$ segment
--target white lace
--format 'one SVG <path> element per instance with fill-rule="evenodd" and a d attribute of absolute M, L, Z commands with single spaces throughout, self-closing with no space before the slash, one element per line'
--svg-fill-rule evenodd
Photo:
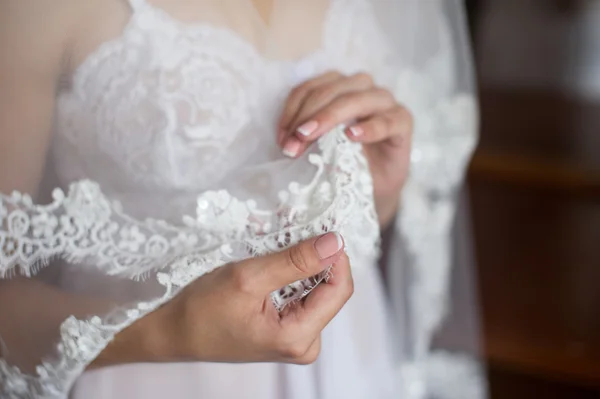
<path fill-rule="evenodd" d="M 272 115 L 282 98 L 270 95 L 292 85 L 289 73 L 300 73 L 299 81 L 330 68 L 349 73 L 360 69 L 365 54 L 380 54 L 384 49 L 367 48 L 358 40 L 348 41 L 355 17 L 360 14 L 364 34 L 378 35 L 376 28 L 363 24 L 369 2 L 332 1 L 325 32 L 324 49 L 304 59 L 309 71 L 262 58 L 252 47 L 229 30 L 201 24 L 185 25 L 143 1 L 131 1 L 136 10 L 121 37 L 106 43 L 85 60 L 74 75 L 71 90 L 58 96 L 57 131 L 52 148 L 63 188 L 69 186 L 69 191 L 55 190 L 51 205 L 35 205 L 29 197 L 18 193 L 0 197 L 0 278 L 16 272 L 28 276 L 56 257 L 131 279 L 151 276 L 165 289 L 161 297 L 85 321 L 72 317 L 63 322 L 56 357 L 39 365 L 34 376 L 27 375 L 0 359 L 0 396 L 14 398 L 64 398 L 75 380 L 119 331 L 165 302 L 191 281 L 228 262 L 276 251 L 324 231 L 341 231 L 354 265 L 369 265 L 377 255 L 378 228 L 372 198 L 372 185 L 367 164 L 358 145 L 350 143 L 339 129 L 320 140 L 318 150 L 307 158 L 316 171 L 308 184 L 293 183 L 280 193 L 277 208 L 263 208 L 226 190 L 209 190 L 243 165 L 260 141 L 238 140 L 239 135 L 260 132 Z M 447 271 L 447 232 L 453 207 L 452 189 L 459 182 L 467 155 L 474 143 L 472 125 L 474 105 L 472 97 L 438 98 L 434 103 L 416 102 L 428 97 L 431 73 L 404 70 L 396 81 L 395 93 L 415 112 L 418 123 L 413 154 L 414 172 L 404 194 L 400 222 L 419 267 L 427 278 L 414 291 L 421 304 L 418 314 L 431 319 L 420 322 L 419 331 L 424 331 L 423 345 L 428 346 L 430 333 L 440 321 Z M 438 189 L 443 189 L 442 200 L 434 203 L 439 212 L 420 209 Z M 443 163 L 438 140 L 446 140 L 445 153 L 456 150 L 455 164 Z M 146 219 L 149 209 L 171 208 L 152 219 Z M 166 207 L 156 206 L 176 192 L 178 199 Z M 132 187 L 136 196 L 120 195 L 121 187 Z M 350 48 L 362 57 L 353 60 L 345 51 Z M 273 81 L 273 87 L 261 87 L 259 81 Z M 138 202 L 149 208 L 137 209 Z M 148 199 L 148 192 L 158 199 Z"/>
<path fill-rule="evenodd" d="M 168 264 L 155 273 L 158 282 L 165 287 L 164 296 L 149 302 L 140 302 L 135 309 L 121 309 L 103 319 L 78 320 L 72 316 L 61 326 L 61 342 L 58 347 L 58 360 L 44 363 L 36 368 L 37 377 L 28 376 L 0 361 L 0 375 L 5 383 L 1 392 L 16 398 L 34 394 L 39 398 L 54 397 L 67 393 L 78 374 L 101 352 L 116 333 L 173 297 L 180 289 L 205 273 L 234 260 L 250 256 L 272 253 L 307 238 L 329 231 L 339 231 L 344 235 L 350 256 L 354 259 L 373 259 L 377 256 L 376 245 L 364 245 L 378 241 L 378 229 L 372 198 L 371 180 L 359 145 L 350 142 L 340 128 L 319 141 L 321 155 L 312 154 L 310 162 L 318 168 L 314 180 L 305 187 L 292 182 L 288 192 L 281 193 L 282 205 L 275 211 L 256 210 L 254 202 L 236 199 L 226 192 L 206 192 L 199 197 L 196 217 L 184 217 L 186 227 L 177 227 L 158 220 L 135 221 L 122 213 L 119 204 L 110 202 L 95 183 L 88 181 L 73 183 L 66 197 L 59 189 L 55 191 L 54 202 L 46 207 L 33 205 L 30 198 L 16 193 L 0 200 L 1 218 L 0 247 L 11 249 L 0 252 L 0 274 L 5 275 L 17 266 L 24 275 L 30 275 L 37 264 L 61 255 L 73 262 L 91 260 L 90 264 L 112 275 L 125 275 L 130 278 L 137 278 L 160 265 Z M 325 165 L 337 165 L 332 173 L 324 174 Z M 292 197 L 296 203 L 300 197 L 304 206 L 289 205 Z M 236 248 L 241 247 L 246 253 L 240 254 Z M 125 320 L 116 324 L 112 320 Z M 315 209 L 323 209 L 315 215 Z"/>
<path fill-rule="evenodd" d="M 246 41 L 228 29 L 205 24 L 184 25 L 165 12 L 142 2 L 135 6 L 135 12 L 119 38 L 104 44 L 87 58 L 74 74 L 71 90 L 60 94 L 57 119 L 59 136 L 55 146 L 60 147 L 76 146 L 78 154 L 76 160 L 61 148 L 60 175 L 71 181 L 76 180 L 74 165 L 80 166 L 83 159 L 91 159 L 96 168 L 101 164 L 115 173 L 102 173 L 112 177 L 123 173 L 122 184 L 140 186 L 154 190 L 197 189 L 210 187 L 240 166 L 257 144 L 235 139 L 251 130 L 253 134 L 268 121 L 283 99 L 270 93 L 285 93 L 281 86 L 291 88 L 290 73 L 303 73 L 302 80 L 336 65 L 347 67 L 337 56 L 340 41 L 344 40 L 339 28 L 352 22 L 347 8 L 342 14 L 337 9 L 343 1 L 332 1 L 324 34 L 326 51 L 317 51 L 289 68 L 281 67 L 282 62 L 265 59 Z M 302 71 L 302 65 L 313 65 L 312 70 Z M 102 153 L 102 159 L 98 159 L 98 145 Z M 272 86 L 265 86 L 263 82 L 272 82 Z M 104 186 L 101 176 L 97 180 Z"/>
<path fill-rule="evenodd" d="M 423 364 L 415 363 L 405 363 L 399 368 L 397 377 L 403 388 L 404 397 L 412 399 L 482 399 L 486 397 L 487 387 L 483 369 L 477 359 L 467 355 L 438 350 L 429 353 Z"/>
<path fill-rule="evenodd" d="M 315 166 L 317 171 L 312 182 L 305 186 L 291 182 L 288 191 L 280 192 L 280 206 L 275 210 L 259 210 L 254 201 L 235 198 L 226 191 L 208 191 L 197 197 L 196 216 L 182 215 L 183 226 L 172 225 L 163 220 L 138 221 L 124 214 L 119 203 L 110 201 L 101 191 L 97 183 L 88 180 L 72 183 L 67 196 L 60 188 L 53 191 L 54 201 L 48 205 L 35 205 L 29 196 L 16 192 L 9 196 L 0 196 L 0 277 L 6 277 L 18 267 L 21 275 L 32 276 L 38 267 L 57 257 L 62 257 L 72 263 L 88 263 L 110 275 L 120 275 L 135 279 L 166 263 L 175 255 L 191 251 L 204 252 L 235 241 L 245 241 L 247 256 L 261 255 L 276 251 L 321 232 L 334 230 L 343 224 L 356 205 L 366 206 L 364 214 L 371 222 L 375 220 L 371 196 L 371 183 L 364 159 L 353 159 L 360 156 L 360 150 L 346 139 L 341 127 L 320 142 L 323 155 L 311 154 L 308 161 Z M 334 174 L 325 173 L 326 165 L 337 165 Z M 352 186 L 353 192 L 349 194 L 347 186 Z M 371 236 L 375 235 L 377 229 L 371 229 Z"/>

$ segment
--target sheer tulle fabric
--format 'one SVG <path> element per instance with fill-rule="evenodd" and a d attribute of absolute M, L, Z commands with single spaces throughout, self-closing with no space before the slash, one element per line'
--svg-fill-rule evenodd
<path fill-rule="evenodd" d="M 110 38 L 85 58 L 73 76 L 69 88 L 58 93 L 55 129 L 45 179 L 34 199 L 28 193 L 6 192 L 0 197 L 0 293 L 12 303 L 0 303 L 0 397 L 65 398 L 85 369 L 119 331 L 170 299 L 193 280 L 227 263 L 278 251 L 304 239 L 332 230 L 341 231 L 358 278 L 372 281 L 379 252 L 379 229 L 374 209 L 371 178 L 359 145 L 348 142 L 341 128 L 332 131 L 299 160 L 285 160 L 275 143 L 275 123 L 289 90 L 302 81 L 332 69 L 347 73 L 367 71 L 410 109 L 415 118 L 411 176 L 404 189 L 392 249 L 388 255 L 390 296 L 394 311 L 395 388 L 384 387 L 391 398 L 484 398 L 485 388 L 474 354 L 475 299 L 461 297 L 461 306 L 452 308 L 452 319 L 467 320 L 468 346 L 451 346 L 470 353 L 433 348 L 433 338 L 448 311 L 452 255 L 451 229 L 465 166 L 476 140 L 476 111 L 462 10 L 458 1 L 277 0 L 267 24 L 249 0 L 203 1 L 184 13 L 163 9 L 142 0 L 130 0 L 130 17 L 119 36 Z M 342 332 L 378 305 L 380 314 L 366 330 L 383 330 L 386 310 L 381 289 L 375 282 L 366 284 L 357 301 L 325 332 L 333 346 Z M 276 306 L 307 293 L 323 276 L 307 283 L 294 285 L 273 295 Z M 326 347 L 320 365 L 339 362 L 344 353 L 348 364 L 362 357 L 347 354 L 361 343 L 359 338 L 329 355 Z M 56 303 L 53 312 L 39 316 L 32 311 L 39 300 Z M 343 384 L 320 384 L 333 395 L 340 394 Z M 318 16 L 308 29 L 300 15 Z M 299 375 L 303 369 L 290 366 L 284 372 Z M 386 347 L 368 346 L 363 346 L 381 354 Z"/>

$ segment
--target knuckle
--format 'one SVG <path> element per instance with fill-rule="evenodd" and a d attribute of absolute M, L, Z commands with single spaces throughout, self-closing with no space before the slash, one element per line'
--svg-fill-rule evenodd
<path fill-rule="evenodd" d="M 397 120 L 392 116 L 394 115 L 386 114 L 382 114 L 380 118 L 377 120 L 379 120 L 381 124 L 381 128 L 386 131 L 391 131 L 396 125 Z"/>
<path fill-rule="evenodd" d="M 249 268 L 244 267 L 240 265 L 235 265 L 237 266 L 231 268 L 229 276 L 231 283 L 236 291 L 248 293 L 252 292 L 253 288 L 253 280 L 254 280 Z"/>
<path fill-rule="evenodd" d="M 286 258 L 288 266 L 292 267 L 297 270 L 301 274 L 306 274 L 310 273 L 311 269 L 310 265 L 311 263 L 311 258 L 306 252 L 303 246 L 294 246 L 288 250 Z"/>
<path fill-rule="evenodd" d="M 352 76 L 352 78 L 366 86 L 372 86 L 374 85 L 374 81 L 371 75 L 365 72 L 359 72 Z"/>
<path fill-rule="evenodd" d="M 315 363 L 318 358 L 320 353 L 320 349 L 318 349 L 313 351 L 311 350 L 306 353 L 301 357 L 296 359 L 295 363 L 299 365 L 309 365 Z"/>
<path fill-rule="evenodd" d="M 344 105 L 356 102 L 365 100 L 366 98 L 365 92 L 361 92 L 359 91 L 357 92 L 352 92 L 348 93 L 343 96 L 341 96 L 339 101 L 336 104 L 340 106 L 344 106 Z"/>
<path fill-rule="evenodd" d="M 326 121 L 332 123 L 336 123 L 341 122 L 340 111 L 334 107 L 329 107 L 318 114 L 317 118 L 321 121 Z"/>
<path fill-rule="evenodd" d="M 353 108 L 360 108 L 361 105 L 364 105 L 367 99 L 364 92 L 352 92 L 343 95 L 334 100 L 331 104 L 327 107 L 326 112 L 330 118 L 336 118 L 341 117 L 349 110 Z"/>
<path fill-rule="evenodd" d="M 293 361 L 297 361 L 305 356 L 309 350 L 309 346 L 299 340 L 283 340 L 278 343 L 276 349 L 280 357 Z"/>
<path fill-rule="evenodd" d="M 391 92 L 384 88 L 378 87 L 374 89 L 375 96 L 376 95 L 384 99 L 387 101 L 391 102 L 395 102 L 395 98 Z"/>
<path fill-rule="evenodd" d="M 294 100 L 298 99 L 304 96 L 307 91 L 306 85 L 301 85 L 294 88 L 290 91 L 289 99 L 293 101 Z"/>
<path fill-rule="evenodd" d="M 342 95 L 331 103 L 327 110 L 331 118 L 337 119 L 342 119 L 350 114 L 354 114 L 360 111 L 363 107 L 368 106 L 369 99 L 365 92 L 353 92 Z"/>
<path fill-rule="evenodd" d="M 308 350 L 308 346 L 302 343 L 295 343 L 290 345 L 286 348 L 286 354 L 288 358 L 295 360 L 299 360 L 303 358 L 307 354 Z"/>
<path fill-rule="evenodd" d="M 323 76 L 329 78 L 340 78 L 343 76 L 339 71 L 333 70 L 329 70 L 331 71 L 327 71 Z"/>
<path fill-rule="evenodd" d="M 311 101 L 318 103 L 326 103 L 330 101 L 334 98 L 336 93 L 336 87 L 332 84 L 326 84 L 314 90 L 310 96 Z"/>
<path fill-rule="evenodd" d="M 398 106 L 396 112 L 401 122 L 401 126 L 403 127 L 403 133 L 407 134 L 411 134 L 414 128 L 414 118 L 412 113 L 406 108 L 402 106 Z"/>

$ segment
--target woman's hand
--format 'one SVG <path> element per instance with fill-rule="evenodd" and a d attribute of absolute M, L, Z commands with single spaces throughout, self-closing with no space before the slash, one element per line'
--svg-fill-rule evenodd
<path fill-rule="evenodd" d="M 199 278 L 169 303 L 143 318 L 117 336 L 115 340 L 100 356 L 91 367 L 97 367 L 114 364 L 110 356 L 123 356 L 123 351 L 139 351 L 128 357 L 137 362 L 200 361 L 221 362 L 283 362 L 307 364 L 315 361 L 320 351 L 320 333 L 344 305 L 353 293 L 353 283 L 348 259 L 343 250 L 343 241 L 337 233 L 329 233 L 323 236 L 306 241 L 280 253 L 225 266 Z M 316 275 L 334 263 L 333 277 L 315 288 L 305 299 L 279 313 L 271 302 L 270 293 L 290 283 Z"/>
<path fill-rule="evenodd" d="M 397 103 L 393 95 L 387 90 L 377 87 L 369 75 L 362 73 L 351 76 L 345 76 L 337 72 L 330 72 L 304 83 L 293 90 L 287 100 L 279 125 L 278 142 L 286 155 L 295 158 L 301 155 L 311 143 L 340 124 L 347 125 L 346 133 L 352 141 L 363 143 L 365 153 L 373 177 L 376 206 L 382 228 L 388 224 L 395 214 L 400 192 L 408 173 L 413 120 L 407 109 Z"/>

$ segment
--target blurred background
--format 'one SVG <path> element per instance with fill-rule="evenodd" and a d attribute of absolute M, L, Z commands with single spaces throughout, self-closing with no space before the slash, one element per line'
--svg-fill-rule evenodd
<path fill-rule="evenodd" d="M 488 364 L 492 399 L 524 398 L 561 399 L 600 398 L 600 0 L 467 0 L 479 78 L 482 125 L 480 143 L 470 167 L 468 178 L 484 331 L 484 354 Z"/>

